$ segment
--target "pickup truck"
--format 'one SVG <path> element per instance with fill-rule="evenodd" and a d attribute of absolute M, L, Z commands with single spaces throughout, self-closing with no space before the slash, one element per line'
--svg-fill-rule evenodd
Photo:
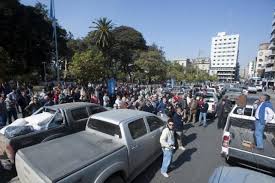
<path fill-rule="evenodd" d="M 53 140 L 48 142 L 39 144 L 19 150 L 16 155 L 16 168 L 19 180 L 22 183 L 103 183 L 115 183 L 130 182 L 159 156 L 162 152 L 159 140 L 161 133 L 165 123 L 161 118 L 151 113 L 140 111 L 125 109 L 118 109 L 118 110 L 102 112 L 89 117 L 85 131 L 80 132 Z"/>
<path fill-rule="evenodd" d="M 229 164 L 235 163 L 240 164 L 251 167 L 251 168 L 258 169 L 270 172 L 274 172 L 275 168 L 275 124 L 271 124 L 267 123 L 265 127 L 264 134 L 264 150 L 259 150 L 255 148 L 254 131 L 255 131 L 254 124 L 256 120 L 254 116 L 256 110 L 253 104 L 256 98 L 248 95 L 247 100 L 247 104 L 245 108 L 240 107 L 235 105 L 232 110 L 229 114 L 227 120 L 224 130 L 222 140 L 222 149 L 221 153 L 226 159 Z"/>
<path fill-rule="evenodd" d="M 89 116 L 96 113 L 102 112 L 108 110 L 103 107 L 92 103 L 77 102 L 75 103 L 69 103 L 51 106 L 44 107 L 40 108 L 37 112 L 32 115 L 35 116 L 41 113 L 46 113 L 52 115 L 52 116 L 49 120 L 45 129 L 38 130 L 25 134 L 17 136 L 10 138 L 0 133 L 0 167 L 7 170 L 11 170 L 14 164 L 15 153 L 20 149 L 26 147 L 43 142 L 45 142 L 53 139 L 84 130 Z"/>

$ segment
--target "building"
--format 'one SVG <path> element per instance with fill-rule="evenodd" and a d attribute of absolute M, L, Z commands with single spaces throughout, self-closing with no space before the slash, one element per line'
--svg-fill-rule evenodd
<path fill-rule="evenodd" d="M 240 37 L 239 34 L 232 35 L 228 35 L 224 32 L 219 32 L 216 36 L 212 38 L 211 51 L 210 74 L 213 75 L 217 75 L 218 79 L 221 81 L 229 81 L 238 80 L 239 74 L 239 65 L 238 61 L 239 47 L 239 41 Z"/>
<path fill-rule="evenodd" d="M 247 68 L 247 75 L 248 79 L 256 76 L 256 62 L 254 61 L 252 61 L 248 63 Z"/>
<path fill-rule="evenodd" d="M 200 70 L 205 71 L 207 73 L 209 73 L 210 67 L 210 58 L 206 57 L 199 57 L 195 59 L 193 59 L 193 65 Z"/>
<path fill-rule="evenodd" d="M 275 11 L 273 15 L 272 28 L 270 43 L 269 48 L 270 51 L 268 56 L 267 59 L 265 67 L 265 78 L 269 80 L 273 80 L 275 77 Z"/>
<path fill-rule="evenodd" d="M 173 61 L 179 64 L 184 67 L 188 67 L 192 65 L 192 63 L 190 59 L 186 58 L 187 59 L 178 59 Z"/>
<path fill-rule="evenodd" d="M 263 43 L 259 45 L 259 47 L 256 60 L 256 77 L 260 77 L 263 78 L 265 74 L 265 67 L 267 63 L 268 59 L 269 56 L 271 51 L 269 49 L 269 45 L 271 44 L 267 43 Z"/>

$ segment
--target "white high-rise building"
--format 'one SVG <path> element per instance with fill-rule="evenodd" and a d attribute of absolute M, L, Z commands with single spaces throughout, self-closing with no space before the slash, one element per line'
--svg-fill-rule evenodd
<path fill-rule="evenodd" d="M 220 81 L 228 81 L 237 80 L 239 76 L 239 66 L 238 62 L 239 46 L 239 41 L 240 37 L 239 34 L 232 35 L 228 35 L 224 32 L 219 32 L 216 37 L 212 37 L 211 51 L 210 75 L 217 75 Z"/>
<path fill-rule="evenodd" d="M 271 50 L 268 49 L 270 44 L 268 43 L 263 43 L 259 45 L 259 47 L 256 60 L 256 76 L 259 77 L 264 77 L 266 64 L 268 63 L 268 58 L 271 53 Z"/>

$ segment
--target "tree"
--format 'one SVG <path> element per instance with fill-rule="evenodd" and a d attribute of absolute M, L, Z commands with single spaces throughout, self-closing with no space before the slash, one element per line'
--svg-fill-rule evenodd
<path fill-rule="evenodd" d="M 142 34 L 133 28 L 131 27 L 124 26 L 120 26 L 115 28 L 112 32 L 114 39 L 114 43 L 111 49 L 111 55 L 112 59 L 114 59 L 117 70 L 117 71 L 121 71 L 126 74 L 116 73 L 119 75 L 123 75 L 128 74 L 128 75 L 131 81 L 132 76 L 132 72 L 135 70 L 134 61 L 137 57 L 139 52 L 147 49 L 146 42 Z"/>
<path fill-rule="evenodd" d="M 76 54 L 73 57 L 72 62 L 69 67 L 69 72 L 72 77 L 76 78 L 79 82 L 84 83 L 91 81 L 96 82 L 105 78 L 106 74 L 107 71 L 105 67 L 103 54 L 96 48 L 93 48 L 86 51 L 74 53 Z"/>
<path fill-rule="evenodd" d="M 164 61 L 165 60 L 159 51 L 153 50 L 148 50 L 150 51 L 145 51 L 141 52 L 139 58 L 136 60 L 135 65 L 136 65 L 138 69 L 135 75 L 139 80 L 147 80 L 149 84 L 150 83 L 153 81 L 155 82 L 162 81 L 166 78 L 166 65 Z"/>
<path fill-rule="evenodd" d="M 53 48 L 52 39 L 52 23 L 47 15 L 47 11 L 44 5 L 38 3 L 35 7 L 22 5 L 19 1 L 13 0 L 5 0 L 0 2 L 0 25 L 1 29 L 0 36 L 0 45 L 5 49 L 9 56 L 12 61 L 12 66 L 14 71 L 13 75 L 21 75 L 25 73 L 31 73 L 35 71 L 43 74 L 43 66 L 42 62 L 48 63 L 47 65 L 51 64 L 52 52 L 52 46 Z M 66 31 L 59 26 L 57 26 L 58 38 L 59 45 L 58 48 L 60 51 L 60 58 L 63 58 L 66 54 L 66 47 L 67 35 Z"/>
<path fill-rule="evenodd" d="M 102 53 L 105 60 L 109 60 L 108 61 L 105 66 L 106 68 L 109 67 L 112 73 L 111 75 L 114 75 L 113 68 L 112 59 L 110 55 L 110 49 L 113 44 L 113 37 L 112 32 L 111 32 L 114 26 L 111 20 L 110 20 L 105 17 L 102 18 L 99 18 L 99 19 L 93 22 L 93 24 L 96 26 L 90 27 L 95 29 L 92 33 L 92 40 L 90 41 L 95 42 L 95 43 L 98 48 Z"/>

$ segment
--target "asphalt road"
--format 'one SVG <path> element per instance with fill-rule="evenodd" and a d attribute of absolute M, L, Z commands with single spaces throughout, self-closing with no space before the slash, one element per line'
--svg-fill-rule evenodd
<path fill-rule="evenodd" d="M 163 177 L 160 172 L 160 169 L 162 161 L 162 157 L 160 157 L 150 166 L 142 173 L 135 179 L 133 183 L 206 183 L 213 172 L 215 168 L 219 167 L 224 165 L 229 166 L 225 161 L 220 155 L 221 149 L 222 134 L 222 130 L 217 130 L 217 119 L 208 122 L 209 125 L 205 128 L 196 124 L 194 126 L 186 125 L 184 130 L 185 134 L 184 138 L 186 146 L 186 151 L 183 152 L 179 150 L 174 154 L 173 161 L 174 168 L 168 173 L 170 177 L 168 178 Z M 270 91 L 268 92 L 271 96 L 271 101 L 275 107 L 275 94 Z M 259 96 L 261 94 L 259 92 L 255 95 Z"/>
<path fill-rule="evenodd" d="M 225 163 L 225 159 L 220 156 L 222 135 L 222 130 L 217 130 L 217 119 L 208 121 L 208 126 L 205 128 L 197 124 L 193 125 L 189 124 L 185 125 L 184 134 L 184 141 L 186 149 L 184 152 L 177 150 L 173 158 L 173 162 L 174 168 L 168 173 L 171 177 L 166 178 L 161 175 L 160 170 L 162 160 L 161 156 L 135 179 L 132 183 L 203 183 L 207 182 L 212 173 L 213 173 L 214 169 L 220 166 L 225 165 L 230 166 Z M 11 178 L 16 175 L 11 175 L 4 172 L 0 172 L 0 183 L 5 183 Z M 271 94 L 273 106 L 275 106 L 275 94 Z"/>

